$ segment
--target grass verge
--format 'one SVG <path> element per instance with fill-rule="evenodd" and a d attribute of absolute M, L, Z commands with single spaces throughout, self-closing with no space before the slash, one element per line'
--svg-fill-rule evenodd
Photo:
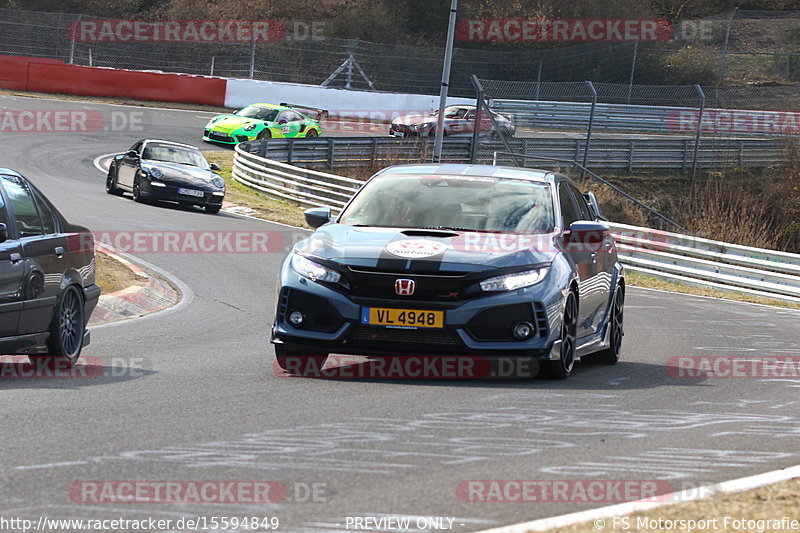
<path fill-rule="evenodd" d="M 675 533 L 724 532 L 771 531 L 778 532 L 798 531 L 797 527 L 786 526 L 770 527 L 766 525 L 772 520 L 780 520 L 785 517 L 789 520 L 800 520 L 800 478 L 787 481 L 744 492 L 731 494 L 719 494 L 710 499 L 674 504 L 644 512 L 618 517 L 613 517 L 563 528 L 547 530 L 554 533 L 619 532 Z M 751 523 L 733 523 L 734 520 L 755 521 Z M 695 528 L 690 526 L 689 520 L 695 520 Z M 705 527 L 699 527 L 701 519 L 705 521 Z"/>
<path fill-rule="evenodd" d="M 233 163 L 234 151 L 207 151 L 203 153 L 208 161 L 217 163 L 221 170 L 217 172 L 226 181 L 226 193 L 225 200 L 253 210 L 252 216 L 273 222 L 277 222 L 305 228 L 310 228 L 305 221 L 302 208 L 290 203 L 270 198 L 240 183 L 232 178 L 231 173 Z"/>
<path fill-rule="evenodd" d="M 142 282 L 130 268 L 108 255 L 99 251 L 95 254 L 96 268 L 96 283 L 101 289 L 103 294 L 108 294 L 136 285 L 140 285 Z"/>

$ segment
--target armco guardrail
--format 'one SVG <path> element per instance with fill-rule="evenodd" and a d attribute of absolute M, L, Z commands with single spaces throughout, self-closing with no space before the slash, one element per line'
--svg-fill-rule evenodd
<path fill-rule="evenodd" d="M 800 301 L 800 255 L 749 247 L 623 224 L 609 223 L 618 245 L 620 260 L 632 270 L 688 284 L 792 301 Z M 304 206 L 330 206 L 336 211 L 340 210 L 361 185 L 362 181 L 327 173 L 312 171 L 247 153 L 241 146 L 237 146 L 233 171 L 234 179 L 271 197 L 292 201 Z"/>
<path fill-rule="evenodd" d="M 361 181 L 331 174 L 309 170 L 265 158 L 249 153 L 237 146 L 235 150 L 234 164 L 231 177 L 247 186 L 260 191 L 271 197 L 295 202 L 304 206 L 331 206 L 340 209 L 363 183 Z"/>
<path fill-rule="evenodd" d="M 343 137 L 316 139 L 272 139 L 242 143 L 243 150 L 277 161 L 304 166 L 324 166 L 330 169 L 357 167 L 376 167 L 404 163 L 417 163 L 430 159 L 433 152 L 433 138 L 396 139 L 388 137 Z M 684 172 L 691 167 L 694 151 L 694 138 L 630 138 L 624 139 L 595 137 L 592 141 L 586 166 L 598 169 L 679 169 Z M 785 158 L 785 146 L 780 139 L 703 139 L 698 150 L 698 168 L 716 168 L 723 166 L 762 168 L 774 166 Z M 509 138 L 509 144 L 515 153 L 565 160 L 581 160 L 586 139 L 523 137 Z M 471 137 L 446 138 L 443 144 L 442 162 L 469 163 L 471 151 Z M 505 151 L 505 145 L 499 140 L 481 138 L 484 154 L 496 151 Z M 479 163 L 491 163 L 491 158 L 480 158 Z"/>
<path fill-rule="evenodd" d="M 335 137 L 311 139 L 267 139 L 239 144 L 245 151 L 274 160 L 300 165 L 326 166 L 331 169 L 338 168 L 369 167 L 389 166 L 393 164 L 414 163 L 432 159 L 435 139 L 426 137 L 410 139 L 399 139 L 387 136 L 385 137 Z M 442 153 L 442 162 L 468 163 L 471 155 L 471 138 L 445 138 Z"/>
<path fill-rule="evenodd" d="M 800 301 L 800 255 L 745 246 L 621 224 L 610 223 L 618 245 L 620 258 L 630 269 L 658 277 L 680 281 L 687 284 L 739 292 L 791 301 Z"/>
<path fill-rule="evenodd" d="M 592 123 L 593 131 L 691 135 L 696 132 L 700 110 L 695 107 L 672 107 L 668 106 L 597 103 Z M 701 127 L 703 135 L 763 137 L 798 135 L 798 113 L 783 111 L 732 109 L 709 109 L 703 111 Z M 559 129 L 587 131 L 592 105 L 587 102 L 517 100 L 496 98 L 489 100 L 492 111 L 511 116 L 517 126 L 548 130 Z"/>

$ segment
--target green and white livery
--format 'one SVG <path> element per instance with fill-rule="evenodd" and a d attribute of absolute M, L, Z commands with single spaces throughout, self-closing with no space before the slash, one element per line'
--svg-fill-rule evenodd
<path fill-rule="evenodd" d="M 204 141 L 233 145 L 252 140 L 268 138 L 313 138 L 321 136 L 320 120 L 327 115 L 327 111 L 293 104 L 282 103 L 278 105 L 262 103 L 256 103 L 239 110 L 231 114 L 225 114 L 214 117 L 205 125 L 203 136 Z"/>

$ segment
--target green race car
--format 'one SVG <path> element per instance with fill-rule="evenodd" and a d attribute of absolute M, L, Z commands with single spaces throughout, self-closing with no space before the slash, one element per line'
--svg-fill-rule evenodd
<path fill-rule="evenodd" d="M 314 138 L 321 135 L 320 120 L 327 115 L 327 111 L 298 105 L 283 103 L 279 105 L 256 103 L 230 114 L 219 115 L 211 119 L 205 126 L 203 136 L 204 141 L 234 145 L 246 141 L 267 138 Z"/>

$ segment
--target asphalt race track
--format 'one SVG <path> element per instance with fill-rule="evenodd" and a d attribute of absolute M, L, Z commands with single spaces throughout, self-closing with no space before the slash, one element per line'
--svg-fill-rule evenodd
<path fill-rule="evenodd" d="M 0 516 L 67 518 L 238 516 L 277 516 L 283 531 L 344 530 L 348 517 L 410 515 L 454 518 L 453 530 L 472 531 L 606 505 L 587 501 L 493 503 L 461 501 L 455 490 L 463 480 L 658 480 L 678 490 L 800 464 L 800 378 L 687 379 L 670 376 L 665 365 L 674 356 L 795 357 L 800 349 L 799 312 L 636 289 L 628 291 L 624 359 L 614 367 L 581 366 L 566 383 L 537 380 L 423 381 L 284 378 L 276 375 L 267 335 L 272 319 L 276 272 L 284 255 L 278 253 L 136 253 L 190 287 L 186 306 L 159 315 L 96 328 L 82 357 L 104 367 L 101 376 L 69 379 L 0 379 L 2 430 Z M 209 216 L 201 211 L 143 205 L 104 193 L 104 176 L 92 164 L 97 155 L 123 151 L 141 137 L 158 137 L 196 144 L 209 113 L 138 108 L 0 96 L 2 109 L 100 110 L 108 124 L 112 111 L 142 126 L 117 131 L 2 133 L 0 166 L 16 169 L 31 179 L 56 203 L 68 219 L 99 231 L 268 231 L 273 239 L 296 240 L 299 230 L 224 213 Z M 236 504 L 84 503 L 69 493 L 74 483 L 94 480 L 217 480 L 278 481 L 288 488 L 288 499 L 273 505 Z M 305 496 L 311 484 L 318 484 L 315 498 Z"/>

